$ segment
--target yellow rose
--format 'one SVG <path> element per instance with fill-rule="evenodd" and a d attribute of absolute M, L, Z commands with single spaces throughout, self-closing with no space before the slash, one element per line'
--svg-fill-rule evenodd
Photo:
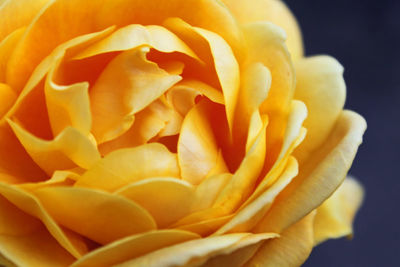
<path fill-rule="evenodd" d="M 345 91 L 341 64 L 327 56 L 304 58 L 300 33 L 294 17 L 282 2 L 275 0 L 88 0 L 0 0 L 0 254 L 4 264 L 12 266 L 236 266 L 298 266 L 304 262 L 315 245 L 327 239 L 351 234 L 352 219 L 362 200 L 362 189 L 352 178 L 343 181 L 352 162 L 366 126 L 365 121 L 355 113 L 343 110 Z"/>

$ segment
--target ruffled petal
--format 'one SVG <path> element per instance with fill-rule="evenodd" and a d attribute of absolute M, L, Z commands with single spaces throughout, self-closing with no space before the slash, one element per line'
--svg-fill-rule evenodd
<path fill-rule="evenodd" d="M 180 243 L 199 238 L 199 236 L 190 232 L 179 230 L 161 230 L 157 231 L 150 231 L 145 233 L 127 237 L 116 241 L 93 251 L 89 253 L 70 266 L 73 267 L 104 267 L 113 266 L 116 264 L 135 258 L 162 248 L 174 245 Z"/>
<path fill-rule="evenodd" d="M 102 191 L 84 188 L 68 187 L 49 187 L 36 190 L 34 193 L 38 198 L 49 213 L 59 224 L 68 228 L 101 244 L 105 244 L 127 236 L 155 229 L 156 225 L 153 219 L 146 210 L 135 203 L 125 198 Z"/>
<path fill-rule="evenodd" d="M 286 267 L 295 266 L 301 266 L 308 257 L 313 247 L 313 225 L 315 212 L 313 212 L 304 218 L 284 231 L 279 237 L 271 240 L 267 240 L 248 263 L 244 265 L 245 267 L 256 266 L 271 267 L 282 266 Z"/>
<path fill-rule="evenodd" d="M 157 143 L 153 143 L 134 148 L 122 149 L 112 152 L 98 162 L 80 177 L 75 186 L 87 187 L 112 191 L 134 182 L 148 178 L 157 177 L 179 177 L 179 169 L 176 154 L 170 153 L 165 146 Z"/>
<path fill-rule="evenodd" d="M 343 111 L 340 116 L 330 136 L 326 141 L 313 155 L 306 163 L 300 166 L 299 175 L 292 182 L 278 197 L 275 201 L 271 209 L 259 224 L 256 229 L 261 232 L 268 231 L 280 232 L 300 219 L 323 203 L 338 187 L 346 176 L 347 172 L 350 167 L 358 148 L 362 141 L 362 136 L 366 128 L 366 123 L 364 119 L 356 113 L 349 111 Z"/>
<path fill-rule="evenodd" d="M 346 87 L 343 78 L 343 67 L 334 59 L 328 56 L 314 56 L 316 57 L 304 58 L 295 63 L 297 82 L 296 89 L 294 97 L 302 101 L 306 104 L 309 114 L 304 123 L 304 127 L 308 128 L 307 137 L 299 148 L 296 150 L 295 155 L 301 163 L 316 149 L 326 140 L 343 108 L 346 95 Z"/>
<path fill-rule="evenodd" d="M 337 238 L 345 236 L 351 237 L 353 232 L 352 225 L 355 215 L 363 200 L 363 188 L 355 179 L 348 177 L 338 189 L 319 207 L 318 207 L 314 223 L 314 241 L 316 245 L 330 238 Z"/>

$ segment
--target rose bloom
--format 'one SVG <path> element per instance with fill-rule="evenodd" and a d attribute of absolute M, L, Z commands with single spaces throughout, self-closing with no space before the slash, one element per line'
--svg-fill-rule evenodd
<path fill-rule="evenodd" d="M 294 17 L 281 1 L 271 0 L 0 0 L 0 252 L 2 264 L 13 266 L 297 266 L 306 260 L 314 246 L 327 239 L 351 235 L 353 218 L 362 200 L 363 190 L 353 178 L 345 179 L 366 128 L 365 120 L 355 113 L 343 109 L 345 94 L 342 65 L 329 56 L 304 57 L 300 32 Z"/>

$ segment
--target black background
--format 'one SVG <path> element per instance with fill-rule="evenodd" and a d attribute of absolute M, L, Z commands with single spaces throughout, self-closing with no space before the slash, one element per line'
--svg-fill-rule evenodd
<path fill-rule="evenodd" d="M 361 181 L 366 191 L 366 199 L 355 221 L 355 236 L 351 242 L 345 239 L 331 240 L 315 248 L 305 266 L 335 266 L 345 267 L 350 266 L 400 266 L 400 210 L 398 206 L 400 202 L 400 117 L 400 0 L 376 0 L 372 1 L 344 0 L 327 1 L 315 0 L 302 1 L 286 0 L 286 2 L 297 18 L 303 33 L 306 55 L 327 54 L 334 56 L 344 65 L 347 88 L 346 108 L 356 111 L 366 118 L 368 126 L 364 139 L 350 173 Z"/>

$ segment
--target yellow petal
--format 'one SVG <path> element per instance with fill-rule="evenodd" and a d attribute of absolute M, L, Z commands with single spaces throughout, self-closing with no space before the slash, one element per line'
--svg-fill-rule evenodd
<path fill-rule="evenodd" d="M 18 140 L 8 123 L 0 122 L 0 172 L 6 174 L 10 178 L 15 177 L 11 180 L 19 181 L 20 183 L 27 182 L 39 181 L 47 178 L 46 173 L 42 170 L 39 167 L 32 159 Z M 22 165 L 25 168 L 21 168 Z"/>
<path fill-rule="evenodd" d="M 192 32 L 207 41 L 210 51 L 212 55 L 215 69 L 223 92 L 227 118 L 229 127 L 232 131 L 234 115 L 238 97 L 240 81 L 239 66 L 237 61 L 229 45 L 222 37 L 215 33 L 204 29 L 192 26 L 180 19 L 175 18 L 167 21 L 164 23 L 176 31 L 187 31 Z"/>
<path fill-rule="evenodd" d="M 161 178 L 151 178 L 137 182 L 122 188 L 115 193 L 132 200 L 136 203 L 140 205 L 148 211 L 156 221 L 158 228 L 163 228 L 176 221 L 186 215 L 190 212 L 195 198 L 195 194 L 194 187 L 187 182 L 174 178 L 168 178 L 165 177 Z"/>
<path fill-rule="evenodd" d="M 146 0 L 133 1 L 127 0 L 118 0 L 94 1 L 66 0 L 56 1 L 52 0 L 49 4 L 31 24 L 28 31 L 13 53 L 8 64 L 7 82 L 18 91 L 23 87 L 33 70 L 45 56 L 49 55 L 52 50 L 59 45 L 78 36 L 102 30 L 112 25 L 120 27 L 135 23 L 145 25 L 160 25 L 167 17 L 179 17 L 196 26 L 217 32 L 234 47 L 234 51 L 241 51 L 240 33 L 235 20 L 226 8 L 219 3 L 212 0 L 199 1 L 195 0 L 173 0 L 155 4 Z M 21 8 L 25 13 L 28 6 Z M 19 12 L 10 12 L 7 14 L 16 14 Z M 46 40 L 46 42 L 38 42 L 38 40 Z"/>
<path fill-rule="evenodd" d="M 149 50 L 144 48 L 124 52 L 115 57 L 109 64 L 98 79 L 96 83 L 90 91 L 90 100 L 93 119 L 93 126 L 92 131 L 98 143 L 102 143 L 111 140 L 125 132 L 133 125 L 133 115 L 144 108 L 163 94 L 167 90 L 180 80 L 181 76 L 172 75 L 161 69 L 156 64 L 151 62 L 146 59 L 146 54 Z"/>
<path fill-rule="evenodd" d="M 80 258 L 83 254 L 87 253 L 88 249 L 87 245 L 83 241 L 82 237 L 71 231 L 60 227 L 47 212 L 37 198 L 32 194 L 10 185 L 0 183 L 0 194 L 16 207 L 25 213 L 41 220 L 46 227 L 48 232 L 54 237 L 63 248 L 76 258 Z M 27 228 L 21 227 L 19 230 Z M 16 224 L 17 226 L 21 224 Z"/>
<path fill-rule="evenodd" d="M 305 164 L 301 165 L 299 174 L 285 190 L 279 195 L 271 209 L 259 224 L 258 231 L 268 231 L 280 232 L 319 206 L 323 202 L 334 192 L 344 179 L 357 151 L 358 147 L 362 141 L 362 136 L 366 128 L 366 124 L 364 119 L 356 113 L 349 111 L 343 111 L 340 116 L 330 136 L 327 140 L 313 155 Z"/>
<path fill-rule="evenodd" d="M 198 60 L 198 58 L 188 46 L 175 35 L 164 27 L 154 25 L 148 26 L 133 24 L 119 29 L 109 36 L 87 48 L 74 57 L 74 59 L 81 59 L 104 53 L 129 50 L 143 46 L 148 46 L 165 53 L 180 52 Z"/>
<path fill-rule="evenodd" d="M 275 183 L 264 192 L 256 199 L 245 206 L 240 208 L 236 215 L 226 224 L 213 234 L 218 235 L 223 234 L 227 232 L 244 232 L 248 231 L 254 227 L 264 216 L 268 211 L 276 197 L 292 180 L 296 176 L 298 172 L 298 166 L 297 162 L 295 158 L 291 157 L 285 170 Z"/>
<path fill-rule="evenodd" d="M 259 242 L 263 240 L 276 237 L 276 234 L 262 234 L 256 235 L 245 233 L 233 234 L 195 240 L 186 242 L 155 251 L 138 258 L 130 260 L 116 266 L 120 267 L 127 266 L 146 266 L 150 267 L 155 266 L 198 266 L 204 263 L 209 259 L 217 255 L 231 253 L 236 250 Z"/>
<path fill-rule="evenodd" d="M 195 216 L 188 217 L 171 226 L 170 227 L 170 228 L 174 228 L 192 232 L 204 237 L 207 237 L 211 235 L 215 230 L 219 228 L 230 220 L 232 219 L 233 215 L 229 215 L 225 216 L 217 217 L 210 219 L 203 219 L 201 215 L 203 213 L 199 212 L 197 215 L 201 214 L 200 215 L 196 221 L 196 219 L 191 222 L 190 219 L 192 219 L 196 217 L 196 213 Z"/>
<path fill-rule="evenodd" d="M 76 186 L 88 187 L 108 190 L 112 191 L 130 183 L 152 177 L 179 177 L 179 169 L 177 159 L 175 154 L 169 152 L 167 148 L 160 144 L 153 143 L 134 148 L 117 150 L 109 154 L 98 162 L 91 168 L 77 181 Z"/>
<path fill-rule="evenodd" d="M 199 238 L 196 234 L 180 230 L 161 230 L 157 231 L 152 231 L 124 238 L 116 241 L 91 252 L 72 264 L 71 267 L 108 267 L 154 251 L 166 247 L 191 240 Z"/>
<path fill-rule="evenodd" d="M 155 229 L 156 225 L 153 219 L 148 212 L 130 200 L 106 192 L 83 188 L 65 187 L 49 187 L 39 189 L 34 192 L 45 208 L 58 223 L 68 228 L 101 244 L 105 244 L 127 236 Z"/>
<path fill-rule="evenodd" d="M 29 191 L 33 191 L 43 187 L 54 186 L 71 186 L 80 176 L 76 173 L 72 171 L 66 170 L 68 171 L 55 171 L 50 179 L 46 180 L 42 182 L 30 183 L 18 184 L 19 188 Z"/>
<path fill-rule="evenodd" d="M 318 207 L 314 223 L 314 241 L 316 245 L 330 238 L 337 238 L 345 236 L 351 236 L 353 231 L 352 228 L 352 224 L 357 211 L 361 205 L 363 198 L 363 188 L 355 179 L 348 177 L 338 189 L 319 207 Z"/>
<path fill-rule="evenodd" d="M 281 147 L 281 143 L 284 135 L 287 118 L 295 88 L 295 75 L 294 68 L 291 61 L 290 56 L 285 44 L 286 36 L 282 29 L 268 22 L 258 22 L 245 25 L 243 29 L 247 43 L 247 56 L 246 60 L 249 62 L 260 62 L 270 70 L 272 79 L 272 83 L 267 98 L 261 106 L 260 110 L 262 114 L 266 113 L 270 119 L 267 132 L 267 165 L 270 165 L 276 158 Z"/>
<path fill-rule="evenodd" d="M 268 240 L 262 245 L 250 261 L 246 263 L 245 267 L 256 266 L 271 267 L 280 266 L 284 267 L 297 266 L 301 266 L 308 257 L 313 247 L 313 224 L 315 213 L 313 212 L 295 224 L 290 227 L 281 234 L 279 238 Z"/>
<path fill-rule="evenodd" d="M 294 153 L 301 163 L 317 148 L 325 141 L 332 129 L 344 105 L 346 94 L 346 87 L 343 78 L 343 67 L 334 59 L 328 56 L 314 56 L 316 57 L 304 58 L 295 63 L 297 82 L 296 89 L 294 97 L 304 102 L 309 110 L 309 117 L 305 120 L 304 125 L 308 130 L 307 137 L 297 151 Z"/>
<path fill-rule="evenodd" d="M 49 0 L 39 0 L 35 1 L 25 0 L 15 1 L 9 0 L 5 0 L 0 5 L 0 42 L 4 38 L 9 34 L 18 28 L 28 26 L 33 19 L 39 12 L 42 7 L 44 7 Z"/>
<path fill-rule="evenodd" d="M 186 89 L 191 89 L 205 96 L 211 100 L 212 101 L 219 104 L 224 104 L 224 100 L 223 95 L 219 90 L 205 83 L 198 80 L 186 79 L 184 79 L 175 86 L 178 89 L 183 89 L 188 90 Z"/>
<path fill-rule="evenodd" d="M 202 267 L 218 267 L 223 266 L 236 267 L 240 267 L 244 266 L 245 263 L 250 260 L 257 251 L 262 244 L 262 242 L 260 242 L 255 244 L 244 247 L 226 255 L 220 255 L 213 258 L 209 260 L 204 264 L 203 263 Z"/>
<path fill-rule="evenodd" d="M 6 84 L 0 83 L 0 119 L 2 118 L 4 114 L 6 114 L 13 104 L 17 98 L 17 96 L 15 92 L 13 91 L 11 87 L 10 87 Z"/>
<path fill-rule="evenodd" d="M 46 101 L 50 123 L 54 137 L 63 131 L 66 127 L 70 126 L 78 130 L 85 135 L 89 135 L 91 130 L 92 118 L 90 112 L 90 105 L 88 89 L 89 85 L 87 82 L 77 83 L 65 86 L 60 85 L 56 83 L 55 78 L 57 70 L 61 61 L 60 59 L 52 68 L 47 76 L 45 87 L 45 91 Z"/>
<path fill-rule="evenodd" d="M 218 162 L 219 148 L 215 137 L 213 131 L 210 119 L 210 115 L 211 105 L 207 102 L 203 101 L 198 104 L 188 113 L 183 122 L 178 144 L 178 157 L 182 175 L 182 179 L 186 180 L 193 184 L 199 184 L 215 166 Z M 227 169 L 223 165 L 221 169 Z"/>
<path fill-rule="evenodd" d="M 3 39 L 0 38 L 0 82 L 4 82 L 6 73 L 7 65 L 8 60 L 13 50 L 27 28 L 23 27 L 15 30 Z"/>
<path fill-rule="evenodd" d="M 4 255 L 7 259 L 17 266 L 32 266 L 55 267 L 64 267 L 69 265 L 75 260 L 67 251 L 63 249 L 51 235 L 43 228 L 34 232 L 20 236 L 0 235 L 0 253 Z"/>
<path fill-rule="evenodd" d="M 281 27 L 286 33 L 288 37 L 286 42 L 290 53 L 294 60 L 300 59 L 303 55 L 303 46 L 301 33 L 297 21 L 289 9 L 285 4 L 284 1 L 278 0 L 251 0 L 247 1 L 237 0 L 222 0 L 232 12 L 239 22 L 245 24 L 260 21 L 269 21 Z"/>
<path fill-rule="evenodd" d="M 54 140 L 48 141 L 38 138 L 25 130 L 15 122 L 8 120 L 9 123 L 19 140 L 36 163 L 51 176 L 55 170 L 71 169 L 77 165 L 83 168 L 90 168 L 94 163 L 100 159 L 100 156 L 95 145 L 85 136 L 77 130 L 69 127 L 64 129 Z"/>

